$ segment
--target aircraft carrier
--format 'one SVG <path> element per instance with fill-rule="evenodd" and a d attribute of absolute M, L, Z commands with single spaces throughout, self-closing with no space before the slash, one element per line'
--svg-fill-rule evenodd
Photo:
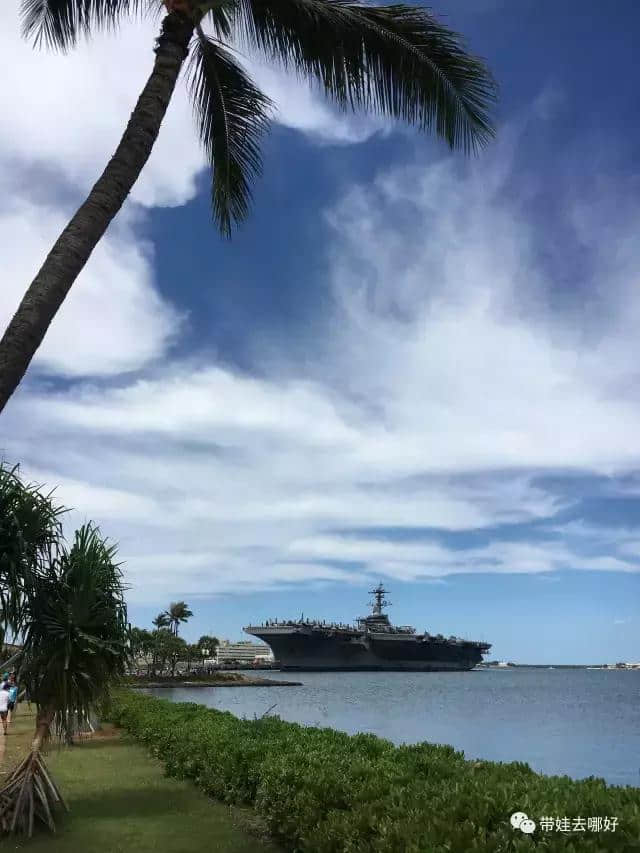
<path fill-rule="evenodd" d="M 419 634 L 410 626 L 393 627 L 383 609 L 390 604 L 384 598 L 387 591 L 380 585 L 370 592 L 374 597 L 371 614 L 357 620 L 355 625 L 301 619 L 296 621 L 267 620 L 263 625 L 250 625 L 244 628 L 245 632 L 259 638 L 269 645 L 281 670 L 314 671 L 461 671 L 473 669 L 491 647 L 489 643 L 466 640 L 451 636 Z"/>

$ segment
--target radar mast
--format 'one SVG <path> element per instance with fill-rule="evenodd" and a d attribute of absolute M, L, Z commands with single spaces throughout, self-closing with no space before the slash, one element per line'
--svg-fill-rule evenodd
<path fill-rule="evenodd" d="M 379 616 L 382 615 L 382 608 L 392 604 L 383 598 L 387 591 L 380 582 L 379 585 L 374 589 L 369 591 L 369 594 L 375 596 L 375 601 L 369 603 L 371 605 L 373 615 Z"/>

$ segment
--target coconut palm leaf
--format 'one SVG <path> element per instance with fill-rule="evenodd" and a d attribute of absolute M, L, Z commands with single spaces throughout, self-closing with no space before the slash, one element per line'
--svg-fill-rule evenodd
<path fill-rule="evenodd" d="M 208 21 L 212 26 L 214 30 L 216 38 L 220 41 L 228 41 L 232 36 L 234 12 L 237 0 L 206 0 L 197 6 L 198 21 L 207 16 Z"/>
<path fill-rule="evenodd" d="M 362 108 L 412 123 L 423 129 L 434 129 L 451 147 L 471 151 L 486 143 L 494 135 L 488 112 L 496 93 L 495 82 L 483 62 L 467 53 L 459 36 L 442 25 L 425 9 L 403 5 L 373 6 L 337 0 L 238 0 L 234 22 L 235 30 L 249 46 L 259 49 L 268 57 L 320 83 L 327 95 L 343 107 Z"/>
<path fill-rule="evenodd" d="M 187 604 L 183 601 L 178 602 L 172 602 L 167 612 L 169 617 L 170 622 L 173 627 L 173 632 L 177 637 L 179 624 L 182 623 L 187 622 L 189 618 L 193 616 L 193 612 L 189 609 Z"/>
<path fill-rule="evenodd" d="M 270 100 L 259 91 L 229 51 L 211 39 L 198 26 L 198 35 L 193 47 L 189 70 L 189 88 L 201 140 L 212 169 L 212 213 L 222 232 L 230 237 L 232 222 L 240 222 L 247 216 L 251 195 L 250 184 L 253 178 L 261 173 L 260 138 L 268 126 L 268 112 L 271 106 Z"/>
<path fill-rule="evenodd" d="M 170 626 L 171 622 L 169 614 L 165 611 L 158 614 L 156 618 L 152 620 L 152 624 L 158 629 L 164 629 Z"/>
<path fill-rule="evenodd" d="M 150 0 L 23 0 L 21 10 L 23 35 L 39 46 L 44 42 L 47 47 L 64 51 L 76 45 L 79 37 L 90 35 L 91 31 L 98 29 L 114 28 L 122 17 L 138 13 L 151 5 Z"/>

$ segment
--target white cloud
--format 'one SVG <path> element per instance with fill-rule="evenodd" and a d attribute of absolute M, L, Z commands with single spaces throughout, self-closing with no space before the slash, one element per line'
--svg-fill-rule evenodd
<path fill-rule="evenodd" d="M 507 573 L 535 573 L 578 568 L 605 571 L 637 571 L 638 567 L 613 557 L 600 557 L 578 558 L 566 546 L 555 543 L 516 543 L 495 541 L 483 546 L 455 550 L 433 543 L 410 543 L 398 541 L 322 536 L 293 541 L 289 547 L 290 552 L 300 558 L 350 560 L 366 562 L 369 572 L 381 571 L 397 577 L 400 570 L 403 577 L 439 576 L 477 571 Z"/>
<path fill-rule="evenodd" d="M 291 440 L 330 446 L 355 440 L 357 436 L 337 415 L 330 402 L 304 383 L 297 383 L 282 387 L 250 377 L 235 375 L 219 367 L 211 367 L 195 372 L 165 373 L 160 380 L 145 379 L 127 387 L 108 392 L 106 398 L 102 391 L 90 388 L 82 392 L 76 401 L 63 401 L 50 412 L 51 416 L 69 425 L 74 424 L 106 432 L 152 432 L 201 436 L 204 432 L 211 440 L 229 442 L 241 431 L 273 434 L 279 440 Z M 87 406 L 91 401 L 100 403 L 100 411 Z M 33 405 L 49 405 L 42 402 Z"/>
<path fill-rule="evenodd" d="M 105 488 L 79 480 L 52 474 L 50 470 L 30 469 L 30 480 L 40 483 L 56 482 L 55 495 L 64 495 L 65 504 L 73 509 L 73 520 L 76 525 L 81 518 L 103 519 L 108 522 L 121 521 L 144 523 L 162 508 L 160 504 L 152 498 L 142 495 L 137 495 L 132 492 L 113 488 Z"/>
<path fill-rule="evenodd" d="M 87 268 L 83 271 L 52 324 L 33 364 L 39 370 L 65 376 L 107 376 L 141 368 L 164 354 L 184 321 L 158 294 L 153 285 L 151 248 L 136 240 L 125 227 L 110 232 L 97 247 Z M 42 261 L 65 224 L 65 216 L 60 210 L 43 203 L 36 204 L 12 195 L 10 188 L 5 188 L 0 218 L 3 261 L 3 286 L 0 298 L 0 327 L 5 327 L 16 309 L 28 284 L 36 274 Z"/>
<path fill-rule="evenodd" d="M 559 199 L 594 253 L 593 271 L 603 288 L 611 277 L 614 310 L 598 330 L 597 349 L 579 312 L 544 323 L 543 295 L 557 283 L 539 259 L 546 232 L 521 215 L 518 202 L 503 191 L 512 166 L 513 142 L 465 170 L 446 162 L 387 171 L 373 186 L 354 188 L 328 216 L 333 225 L 330 276 L 337 308 L 326 343 L 304 365 L 287 363 L 259 379 L 212 364 L 159 364 L 114 388 L 93 381 L 63 391 L 22 393 L 3 414 L 3 451 L 52 484 L 60 481 L 59 499 L 80 509 L 69 521 L 94 516 L 120 544 L 134 599 L 164 602 L 167 597 L 255 589 L 307 580 L 364 583 L 372 571 L 403 579 L 467 572 L 546 572 L 567 568 L 637 572 L 629 544 L 585 558 L 571 546 L 585 535 L 568 535 L 564 543 L 491 541 L 459 551 L 434 541 L 388 543 L 371 527 L 419 527 L 471 532 L 490 525 L 544 519 L 568 504 L 532 482 L 532 470 L 628 471 L 639 464 L 640 402 L 624 391 L 635 370 L 636 336 L 634 322 L 640 304 L 635 283 L 640 261 L 634 238 L 640 205 L 616 220 L 608 242 L 600 241 L 601 219 L 576 214 L 575 197 Z M 619 188 L 610 183 L 598 210 L 611 221 Z M 139 249 L 135 288 L 147 281 L 149 258 Z M 147 351 L 163 353 L 168 339 L 159 332 Z M 540 310 L 522 311 L 521 293 Z M 123 324 L 136 314 L 128 304 Z"/>
<path fill-rule="evenodd" d="M 601 331 L 596 349 L 583 333 L 580 314 L 567 316 L 564 338 L 555 333 L 561 318 L 552 318 L 547 327 L 512 308 L 521 291 L 531 299 L 556 283 L 544 280 L 545 271 L 536 260 L 545 229 L 536 232 L 519 214 L 517 203 L 499 202 L 502 186 L 487 163 L 461 178 L 451 161 L 430 167 L 399 169 L 384 176 L 372 187 L 357 187 L 330 216 L 337 244 L 334 266 L 335 285 L 349 319 L 346 334 L 333 342 L 335 376 L 347 376 L 351 388 L 373 405 L 384 399 L 385 426 L 389 434 L 402 433 L 391 451 L 398 469 L 411 468 L 454 470 L 527 466 L 584 467 L 606 471 L 640 462 L 634 435 L 638 428 L 640 411 L 636 400 L 618 390 L 633 378 L 638 347 L 632 321 L 640 307 L 636 284 L 639 256 L 628 236 L 636 231 L 635 219 L 608 226 L 613 241 L 601 245 L 595 221 L 589 230 L 590 248 L 598 248 L 602 273 L 608 284 L 609 254 L 616 258 L 616 278 L 609 297 L 618 310 L 617 321 Z M 374 439 L 361 450 L 373 466 L 382 452 L 380 440 Z M 394 211 L 405 213 L 398 225 L 391 224 Z"/>

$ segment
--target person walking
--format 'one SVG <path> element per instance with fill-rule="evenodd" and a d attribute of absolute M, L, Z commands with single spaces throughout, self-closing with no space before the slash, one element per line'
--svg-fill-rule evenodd
<path fill-rule="evenodd" d="M 12 673 L 9 678 L 8 687 L 9 698 L 8 705 L 8 713 L 7 722 L 10 723 L 11 721 L 12 714 L 16 708 L 19 690 L 16 678 L 15 673 Z"/>
<path fill-rule="evenodd" d="M 5 682 L 0 689 L 0 719 L 2 723 L 4 736 L 6 736 L 8 723 L 7 719 L 8 715 L 9 697 L 9 689 L 8 682 Z"/>

